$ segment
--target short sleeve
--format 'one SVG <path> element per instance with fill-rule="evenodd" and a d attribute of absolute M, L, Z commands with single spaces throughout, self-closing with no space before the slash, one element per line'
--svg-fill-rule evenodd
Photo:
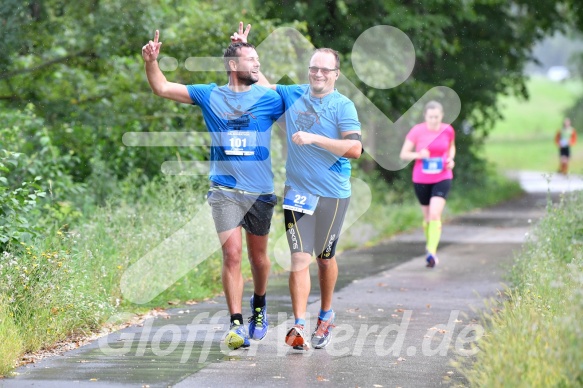
<path fill-rule="evenodd" d="M 278 120 L 283 114 L 285 109 L 284 108 L 283 100 L 282 97 L 278 94 L 272 91 L 270 94 L 271 99 L 272 97 L 273 110 L 271 118 L 274 121 Z"/>
<path fill-rule="evenodd" d="M 450 134 L 450 142 L 454 142 L 455 140 L 455 131 L 453 127 L 454 126 L 449 125 L 448 127 Z"/>
<path fill-rule="evenodd" d="M 341 106 L 337 122 L 338 127 L 341 132 L 354 131 L 361 131 L 361 124 L 359 121 L 357 112 L 354 104 L 351 100 L 346 100 Z"/>
<path fill-rule="evenodd" d="M 276 87 L 275 91 L 285 100 L 289 95 L 291 87 L 290 85 L 281 85 L 277 84 Z"/>
<path fill-rule="evenodd" d="M 201 103 L 207 99 L 210 92 L 216 85 L 214 84 L 197 84 L 193 85 L 186 85 L 188 93 L 189 93 L 190 97 L 195 105 L 201 105 Z"/>
<path fill-rule="evenodd" d="M 406 139 L 416 144 L 417 142 L 417 126 L 412 127 L 406 136 Z"/>

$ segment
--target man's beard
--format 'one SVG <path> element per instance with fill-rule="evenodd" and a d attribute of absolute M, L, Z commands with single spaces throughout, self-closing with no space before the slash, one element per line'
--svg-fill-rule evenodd
<path fill-rule="evenodd" d="M 254 84 L 258 82 L 258 77 L 253 78 L 253 74 L 250 72 L 239 72 L 237 75 L 237 79 L 243 84 L 249 86 Z"/>

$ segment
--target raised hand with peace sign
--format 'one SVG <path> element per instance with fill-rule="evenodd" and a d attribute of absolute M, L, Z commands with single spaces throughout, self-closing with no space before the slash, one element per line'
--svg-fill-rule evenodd
<path fill-rule="evenodd" d="M 238 31 L 233 34 L 230 38 L 231 39 L 231 43 L 247 43 L 247 38 L 251 28 L 251 26 L 249 23 L 244 31 L 243 29 L 244 23 L 240 20 Z"/>

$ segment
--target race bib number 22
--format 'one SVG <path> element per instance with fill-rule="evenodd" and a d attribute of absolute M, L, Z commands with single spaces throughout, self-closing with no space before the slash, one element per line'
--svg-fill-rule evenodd
<path fill-rule="evenodd" d="M 290 188 L 285 195 L 283 203 L 283 208 L 285 209 L 303 213 L 310 215 L 314 214 L 319 198 L 320 197 L 307 193 L 303 193 L 296 190 L 292 188 Z"/>

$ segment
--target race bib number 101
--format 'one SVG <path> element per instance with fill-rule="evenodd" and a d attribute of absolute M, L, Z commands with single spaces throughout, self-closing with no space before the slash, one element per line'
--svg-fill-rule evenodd
<path fill-rule="evenodd" d="M 221 132 L 221 143 L 226 155 L 246 155 L 244 156 L 254 155 L 257 144 L 257 131 L 243 131 L 236 130 L 232 131 Z"/>

